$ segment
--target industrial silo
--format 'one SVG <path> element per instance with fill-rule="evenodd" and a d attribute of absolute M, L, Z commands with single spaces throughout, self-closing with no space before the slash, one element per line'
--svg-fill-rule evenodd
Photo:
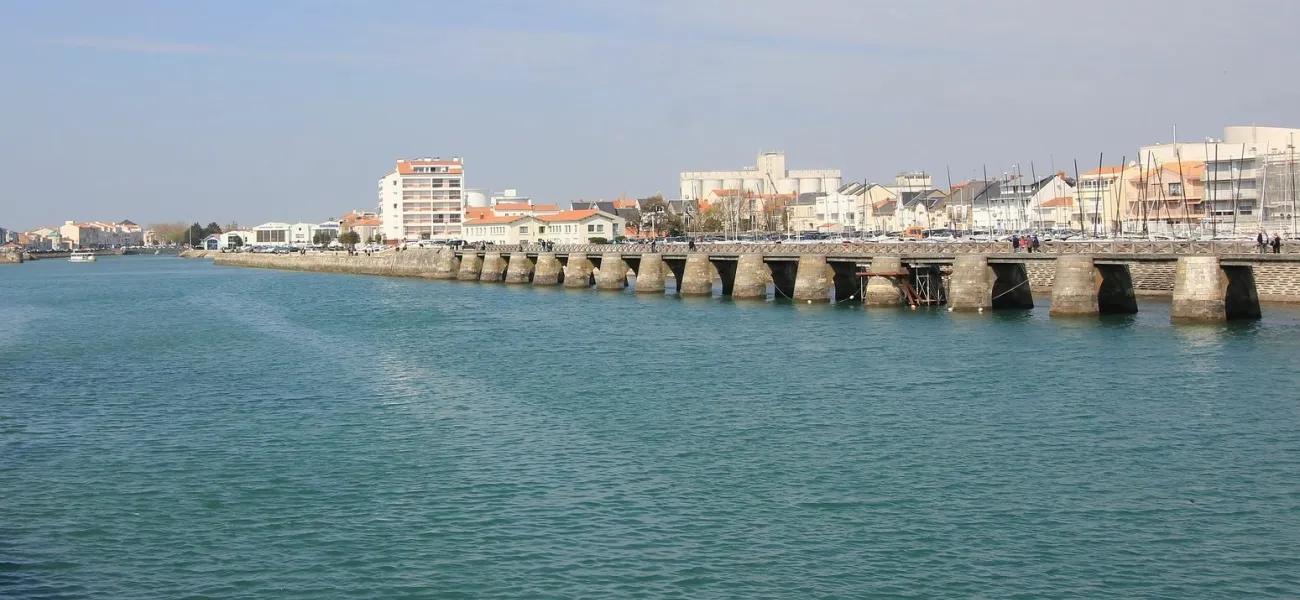
<path fill-rule="evenodd" d="M 477 189 L 472 189 L 466 191 L 466 201 L 468 207 L 479 208 L 484 208 L 489 206 L 489 198 L 485 191 Z"/>
<path fill-rule="evenodd" d="M 798 185 L 799 193 L 816 193 L 822 191 L 821 185 L 822 183 L 822 179 L 813 177 L 798 178 Z"/>

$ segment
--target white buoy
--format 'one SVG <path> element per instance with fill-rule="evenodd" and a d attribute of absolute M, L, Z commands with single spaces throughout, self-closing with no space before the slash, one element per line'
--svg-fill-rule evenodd
<path fill-rule="evenodd" d="M 955 310 L 951 307 L 950 307 L 946 310 L 951 313 Z"/>
<path fill-rule="evenodd" d="M 807 300 L 807 304 L 812 304 L 812 301 L 811 300 Z"/>
<path fill-rule="evenodd" d="M 983 307 L 979 307 L 977 310 L 977 312 L 982 313 L 983 311 Z"/>

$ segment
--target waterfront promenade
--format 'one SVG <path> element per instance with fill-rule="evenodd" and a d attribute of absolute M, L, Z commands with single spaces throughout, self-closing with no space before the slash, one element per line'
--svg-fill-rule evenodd
<path fill-rule="evenodd" d="M 1081 315 L 1136 311 L 1135 296 L 1164 295 L 1172 298 L 1175 320 L 1214 320 L 1259 317 L 1259 301 L 1300 302 L 1300 252 L 1275 255 L 1253 253 L 1251 244 L 1196 242 L 1093 242 L 1044 244 L 1042 253 L 1013 253 L 1000 243 L 817 245 L 711 244 L 690 251 L 685 245 L 664 245 L 651 252 L 649 245 L 581 245 L 556 247 L 553 251 L 515 246 L 495 247 L 486 250 L 438 248 L 391 251 L 372 256 L 339 253 L 296 255 L 190 253 L 186 256 L 210 255 L 221 265 L 470 281 L 622 290 L 632 285 L 637 293 L 664 293 L 669 280 L 681 295 L 711 295 L 718 281 L 722 295 L 740 299 L 784 298 L 800 302 L 855 301 L 878 307 L 914 303 L 908 289 L 933 281 L 944 282 L 939 295 L 953 311 L 1033 307 L 1033 293 L 1051 294 L 1053 315 Z"/>

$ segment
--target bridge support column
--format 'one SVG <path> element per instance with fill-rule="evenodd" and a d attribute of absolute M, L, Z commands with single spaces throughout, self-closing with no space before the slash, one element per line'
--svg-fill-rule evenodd
<path fill-rule="evenodd" d="M 624 290 L 628 285 L 626 276 L 627 266 L 623 260 L 621 254 L 615 253 L 604 253 L 601 258 L 601 264 L 596 284 L 597 290 Z"/>
<path fill-rule="evenodd" d="M 683 271 L 678 290 L 680 296 L 712 296 L 712 275 L 710 262 L 708 254 L 698 253 L 689 253 L 686 258 Z"/>
<path fill-rule="evenodd" d="M 1065 255 L 1056 259 L 1054 280 L 1050 308 L 1050 316 L 1063 316 L 1098 315 L 1100 311 L 1098 292 L 1101 283 L 1099 275 L 1096 271 L 1093 257 L 1086 255 Z"/>
<path fill-rule="evenodd" d="M 741 254 L 735 265 L 735 271 L 731 294 L 734 299 L 767 299 L 767 285 L 766 281 L 767 269 L 761 254 Z"/>
<path fill-rule="evenodd" d="M 1086 255 L 1066 255 L 1056 259 L 1050 314 L 1054 316 L 1066 316 L 1133 313 L 1137 312 L 1136 299 L 1127 265 L 1096 265 L 1093 257 Z"/>
<path fill-rule="evenodd" d="M 995 276 L 988 264 L 987 257 L 982 255 L 958 255 L 954 260 L 950 281 L 949 306 L 953 311 L 991 309 L 992 283 Z"/>
<path fill-rule="evenodd" d="M 454 248 L 445 246 L 438 250 L 438 254 L 435 260 L 432 272 L 428 276 L 432 279 L 445 280 L 454 279 L 457 277 L 460 266 L 460 260 L 457 256 Z"/>
<path fill-rule="evenodd" d="M 646 253 L 641 255 L 636 273 L 636 280 L 635 289 L 636 293 L 663 293 L 665 289 L 665 266 L 661 255 L 657 253 Z"/>
<path fill-rule="evenodd" d="M 829 269 L 825 255 L 804 255 L 799 257 L 794 288 L 794 300 L 801 302 L 829 302 L 830 290 L 830 278 L 827 273 Z"/>
<path fill-rule="evenodd" d="M 585 288 L 590 287 L 593 273 L 593 266 L 585 253 L 574 252 L 569 254 L 565 268 L 563 284 L 565 288 Z"/>
<path fill-rule="evenodd" d="M 479 280 L 483 264 L 483 259 L 479 257 L 475 251 L 471 250 L 463 253 L 461 259 L 457 276 L 457 280 L 464 281 L 475 281 Z"/>
<path fill-rule="evenodd" d="M 1238 266 L 1223 267 L 1216 256 L 1185 256 L 1178 259 L 1175 275 L 1171 320 L 1181 322 L 1210 322 L 1234 319 L 1258 319 L 1261 315 L 1252 267 Z"/>
<path fill-rule="evenodd" d="M 505 277 L 505 283 L 518 284 L 528 283 L 532 280 L 534 267 L 532 261 L 525 252 L 512 252 L 509 257 L 509 261 Z"/>
<path fill-rule="evenodd" d="M 547 252 L 545 253 L 539 253 L 537 259 L 533 274 L 532 281 L 533 285 L 546 286 L 557 285 L 563 282 L 563 269 L 558 259 L 554 253 Z"/>
<path fill-rule="evenodd" d="M 495 283 L 504 281 L 505 272 L 507 269 L 507 265 L 500 252 L 486 252 L 483 261 L 480 277 L 480 281 L 485 282 Z"/>
<path fill-rule="evenodd" d="M 1033 299 L 1027 269 L 1025 263 L 1002 263 L 990 265 L 993 276 L 990 303 L 993 309 L 1028 309 L 1033 308 Z"/>
<path fill-rule="evenodd" d="M 869 306 L 900 306 L 905 304 L 906 300 L 899 281 L 901 276 L 894 277 L 872 276 L 867 279 L 864 302 Z M 880 273 L 901 273 L 905 272 L 899 257 L 889 256 L 875 256 L 872 260 L 870 268 L 871 272 Z"/>

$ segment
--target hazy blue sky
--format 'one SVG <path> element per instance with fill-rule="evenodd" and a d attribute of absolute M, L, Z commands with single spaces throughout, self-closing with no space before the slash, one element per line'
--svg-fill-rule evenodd
<path fill-rule="evenodd" d="M 1300 3 L 1293 0 L 1086 0 L 616 0 L 367 2 L 336 0 L 0 1 L 0 225 L 22 229 L 69 219 L 312 221 L 375 205 L 375 184 L 399 156 L 465 156 L 468 185 L 498 190 L 511 186 L 546 202 L 676 192 L 679 171 L 736 168 L 750 163 L 758 149 L 785 149 L 791 168 L 842 168 L 846 179 L 887 180 L 898 170 L 918 168 L 969 179 L 986 162 L 992 174 L 1033 161 L 1040 172 L 1078 160 L 1094 166 L 1101 151 L 1111 163 L 1145 143 L 1168 139 L 1176 122 L 1182 139 L 1217 135 L 1226 124 L 1299 126 Z"/>

